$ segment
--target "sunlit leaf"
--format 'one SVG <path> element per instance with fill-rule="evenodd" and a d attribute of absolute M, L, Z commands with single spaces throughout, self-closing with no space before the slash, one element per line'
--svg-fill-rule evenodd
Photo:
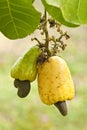
<path fill-rule="evenodd" d="M 76 23 L 79 24 L 77 23 L 83 24 L 87 24 L 87 0 L 69 0 L 71 1 L 67 0 L 60 0 L 61 9 L 64 17 L 67 21 L 71 21 L 72 23 Z"/>
<path fill-rule="evenodd" d="M 45 0 L 47 3 L 56 7 L 59 7 L 61 10 L 64 18 L 67 22 L 75 24 L 87 24 L 87 0 Z"/>
<path fill-rule="evenodd" d="M 54 0 L 42 0 L 43 3 L 47 11 L 51 16 L 62 24 L 66 26 L 72 27 L 76 27 L 79 25 L 73 24 L 71 23 L 66 21 L 63 17 L 62 13 L 59 7 L 59 6 L 58 2 L 59 4 L 58 0 L 52 1 Z M 45 1 L 46 1 L 46 2 L 45 3 Z"/>
<path fill-rule="evenodd" d="M 32 0 L 0 0 L 0 31 L 7 37 L 11 39 L 15 39 L 22 38 L 30 34 L 37 28 L 40 18 L 40 13 L 36 11 L 34 7 L 32 5 Z"/>

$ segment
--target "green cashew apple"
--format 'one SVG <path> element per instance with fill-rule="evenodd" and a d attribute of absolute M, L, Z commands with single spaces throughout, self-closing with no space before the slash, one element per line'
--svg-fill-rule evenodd
<path fill-rule="evenodd" d="M 23 56 L 19 58 L 13 66 L 11 70 L 11 77 L 15 78 L 16 79 L 23 80 L 21 81 L 28 80 L 31 82 L 35 80 L 37 73 L 37 61 L 40 54 L 40 48 L 38 46 L 34 46 L 31 48 L 25 53 L 24 54 Z"/>

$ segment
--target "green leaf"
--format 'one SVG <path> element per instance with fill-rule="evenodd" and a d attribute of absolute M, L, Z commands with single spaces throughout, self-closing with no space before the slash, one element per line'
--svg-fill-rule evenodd
<path fill-rule="evenodd" d="M 79 25 L 83 24 L 87 24 L 87 0 L 54 0 L 56 1 L 52 0 L 45 0 L 48 4 L 54 6 L 58 8 L 60 8 L 60 9 L 62 12 L 63 18 L 68 22 L 74 24 L 78 24 L 76 25 L 80 24 Z"/>
<path fill-rule="evenodd" d="M 7 37 L 11 39 L 15 39 L 22 38 L 32 33 L 37 27 L 39 23 L 40 19 L 40 13 L 36 11 L 32 5 L 32 0 L 0 0 L 0 31 Z"/>
<path fill-rule="evenodd" d="M 44 0 L 48 3 L 50 4 L 48 5 L 52 5 L 58 7 L 60 0 Z"/>
<path fill-rule="evenodd" d="M 59 2 L 59 0 L 54 0 L 56 1 L 52 0 L 42 0 L 43 3 L 45 8 L 46 8 L 47 11 L 51 16 L 62 24 L 69 27 L 77 27 L 78 25 L 77 24 L 73 24 L 69 22 L 68 22 L 64 19 L 61 11 L 59 7 L 58 8 Z M 45 1 L 46 1 L 46 2 L 45 3 Z"/>
<path fill-rule="evenodd" d="M 65 19 L 69 22 L 77 24 L 87 24 L 87 0 L 58 0 L 60 4 L 62 13 Z"/>

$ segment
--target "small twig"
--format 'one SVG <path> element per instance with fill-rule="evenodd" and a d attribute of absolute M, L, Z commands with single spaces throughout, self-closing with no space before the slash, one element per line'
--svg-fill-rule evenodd
<path fill-rule="evenodd" d="M 40 46 L 41 42 L 35 37 L 31 39 L 33 41 L 34 40 L 38 42 Z"/>
<path fill-rule="evenodd" d="M 45 36 L 45 50 L 47 53 L 48 58 L 50 55 L 51 55 L 49 49 L 49 35 L 47 25 L 47 16 L 46 9 L 44 15 L 45 20 L 44 24 L 43 29 Z"/>
<path fill-rule="evenodd" d="M 57 21 L 52 18 L 48 19 L 46 10 L 45 9 L 44 14 L 41 18 L 40 23 L 38 27 L 38 28 L 41 32 L 39 33 L 44 36 L 44 37 L 43 41 L 39 41 L 37 37 L 36 39 L 36 37 L 31 40 L 36 40 L 40 49 L 41 49 L 41 54 L 39 58 L 40 63 L 42 63 L 46 60 L 51 56 L 55 55 L 59 53 L 61 49 L 64 50 L 65 50 L 66 46 L 67 46 L 64 42 L 63 38 L 67 39 L 66 40 L 70 38 L 70 36 L 66 33 L 68 32 L 63 32 L 63 30 L 61 28 L 61 24 L 57 22 Z M 49 35 L 48 26 L 48 24 L 50 28 L 51 28 L 55 27 L 58 34 L 58 35 L 57 39 L 55 36 L 51 36 L 51 38 Z"/>
<path fill-rule="evenodd" d="M 45 44 L 47 49 L 48 49 L 49 39 L 49 37 L 47 27 L 47 14 L 45 9 L 45 16 L 44 14 L 45 18 L 44 29 L 44 31 L 46 40 Z"/>

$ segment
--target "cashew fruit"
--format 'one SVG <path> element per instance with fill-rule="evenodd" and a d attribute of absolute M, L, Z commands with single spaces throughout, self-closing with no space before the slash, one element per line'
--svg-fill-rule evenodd
<path fill-rule="evenodd" d="M 26 97 L 29 93 L 31 88 L 30 83 L 28 80 L 20 81 L 19 79 L 15 79 L 14 81 L 14 85 L 17 89 L 18 87 L 18 92 L 17 93 L 20 98 L 22 98 Z"/>
<path fill-rule="evenodd" d="M 30 83 L 28 80 L 20 81 L 22 80 L 16 79 L 14 81 L 14 85 L 17 89 L 18 87 L 18 92 L 17 93 L 20 98 L 22 98 L 26 97 L 29 93 L 31 88 Z"/>
<path fill-rule="evenodd" d="M 70 72 L 68 67 L 65 61 L 61 58 L 57 56 L 53 56 L 48 59 L 48 60 L 43 63 L 38 65 L 38 88 L 40 97 L 43 103 L 47 104 L 48 105 L 54 104 L 58 102 L 69 100 L 73 98 L 75 94 L 74 86 Z"/>
<path fill-rule="evenodd" d="M 66 101 L 60 101 L 56 103 L 53 104 L 58 108 L 58 109 L 63 116 L 66 116 L 68 112 L 67 110 L 67 106 Z"/>
<path fill-rule="evenodd" d="M 35 80 L 37 73 L 37 60 L 40 54 L 40 50 L 38 46 L 34 46 L 31 48 L 25 53 L 24 54 L 23 56 L 19 58 L 13 66 L 11 70 L 11 76 L 16 79 L 23 80 L 21 81 L 25 80 L 29 80 L 30 82 Z"/>

